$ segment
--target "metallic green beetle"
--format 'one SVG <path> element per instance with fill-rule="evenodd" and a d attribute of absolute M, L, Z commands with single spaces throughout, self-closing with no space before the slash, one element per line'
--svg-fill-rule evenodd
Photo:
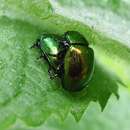
<path fill-rule="evenodd" d="M 36 42 L 32 47 L 36 47 L 40 49 L 41 53 L 40 59 L 41 58 L 43 57 L 47 62 L 49 66 L 49 70 L 48 71 L 51 79 L 52 78 L 57 77 L 61 78 L 61 80 L 63 88 L 64 88 L 69 91 L 78 91 L 82 89 L 86 86 L 87 86 L 92 77 L 94 68 L 94 53 L 92 49 L 90 48 L 88 43 L 86 39 L 79 33 L 75 31 L 69 31 L 64 34 L 65 35 L 60 36 L 53 34 L 44 34 L 38 38 Z"/>

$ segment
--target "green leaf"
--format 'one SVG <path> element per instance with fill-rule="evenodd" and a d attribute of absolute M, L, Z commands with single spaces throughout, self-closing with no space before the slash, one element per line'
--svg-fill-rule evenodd
<path fill-rule="evenodd" d="M 95 103 L 91 103 L 80 121 L 80 122 L 77 123 L 72 116 L 73 115 L 69 115 L 64 122 L 54 116 L 50 117 L 44 124 L 38 127 L 32 127 L 26 126 L 23 122 L 19 120 L 10 128 L 7 130 L 74 130 L 72 129 L 79 130 L 97 130 L 101 129 L 106 130 L 121 130 L 119 129 L 125 130 L 129 130 L 130 111 L 129 109 L 130 105 L 129 103 L 130 97 L 130 95 L 126 89 L 120 89 L 119 93 L 120 95 L 120 100 L 117 102 L 116 98 L 113 95 L 110 99 L 103 113 L 100 110 L 100 106 L 99 106 Z"/>
<path fill-rule="evenodd" d="M 76 120 L 79 121 L 86 108 L 91 101 L 95 101 L 100 103 L 102 110 L 103 110 L 111 94 L 114 93 L 118 98 L 118 84 L 120 83 L 130 87 L 130 79 L 129 75 L 130 69 L 129 65 L 130 57 L 128 30 L 126 31 L 126 35 L 124 35 L 124 31 L 129 27 L 129 15 L 125 9 L 125 3 L 121 4 L 122 5 L 119 9 L 123 9 L 121 12 L 127 15 L 123 16 L 119 11 L 118 13 L 119 1 L 108 2 L 102 1 L 96 2 L 95 0 L 77 1 L 79 0 L 73 2 L 68 0 L 57 1 L 51 0 L 50 1 L 44 0 L 31 0 L 27 1 L 13 0 L 2 0 L 0 7 L 0 79 L 0 115 L 2 115 L 2 119 L 0 121 L 0 129 L 4 129 L 14 123 L 16 119 L 21 119 L 27 124 L 33 126 L 41 125 L 50 115 L 54 115 L 59 116 L 63 121 L 70 111 L 74 115 Z M 50 80 L 48 74 L 48 67 L 44 60 L 35 60 L 40 55 L 38 51 L 30 48 L 30 47 L 38 36 L 44 32 L 61 34 L 69 30 L 75 30 L 83 34 L 90 43 L 90 46 L 94 49 L 95 59 L 95 68 L 93 77 L 89 85 L 83 91 L 75 93 L 71 93 L 64 90 L 60 82 L 60 79 Z M 126 22 L 122 24 L 121 18 Z M 110 6 L 106 7 L 110 4 Z"/>

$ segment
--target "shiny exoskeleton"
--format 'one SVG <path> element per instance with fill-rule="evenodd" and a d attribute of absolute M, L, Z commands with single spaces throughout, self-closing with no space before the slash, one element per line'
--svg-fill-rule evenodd
<path fill-rule="evenodd" d="M 87 86 L 91 78 L 92 78 L 94 66 L 94 54 L 93 50 L 89 47 L 88 41 L 79 33 L 75 31 L 69 31 L 64 34 L 65 35 L 60 36 L 53 34 L 44 34 L 39 37 L 36 42 L 32 47 L 36 47 L 41 50 L 41 55 L 40 57 L 45 59 L 47 62 L 49 66 L 49 70 L 48 71 L 51 79 L 52 78 L 57 77 L 61 78 L 61 81 L 64 89 L 71 91 L 78 91 L 82 89 L 86 86 Z"/>

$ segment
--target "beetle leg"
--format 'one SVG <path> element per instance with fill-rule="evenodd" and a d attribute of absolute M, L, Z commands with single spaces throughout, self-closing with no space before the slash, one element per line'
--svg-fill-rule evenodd
<path fill-rule="evenodd" d="M 59 76 L 57 75 L 59 74 L 55 73 L 55 69 L 54 68 L 50 63 L 49 58 L 48 60 L 47 54 L 43 53 L 42 53 L 40 57 L 36 58 L 38 59 L 41 59 L 42 58 L 49 64 L 49 68 L 48 71 L 50 79 L 54 79 L 55 78 Z"/>
<path fill-rule="evenodd" d="M 58 77 L 58 74 L 54 73 L 54 72 L 51 66 L 50 65 L 48 71 L 50 79 L 54 79 L 54 78 Z"/>
<path fill-rule="evenodd" d="M 41 54 L 38 58 L 37 56 L 37 60 L 39 60 L 43 58 L 44 58 L 45 60 L 44 55 Z"/>
<path fill-rule="evenodd" d="M 44 60 L 48 62 L 49 65 L 49 59 L 48 59 L 46 54 L 42 52 L 41 51 L 41 55 L 36 59 L 38 60 L 43 58 Z"/>
<path fill-rule="evenodd" d="M 62 40 L 58 42 L 63 45 L 65 48 L 69 48 L 70 45 L 69 42 L 66 41 L 66 40 Z"/>
<path fill-rule="evenodd" d="M 34 48 L 39 48 L 39 44 L 40 40 L 38 38 L 35 43 L 30 47 L 31 49 Z"/>

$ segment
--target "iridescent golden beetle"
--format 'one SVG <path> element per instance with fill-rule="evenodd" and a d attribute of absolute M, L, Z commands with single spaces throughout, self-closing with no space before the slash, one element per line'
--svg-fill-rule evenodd
<path fill-rule="evenodd" d="M 90 48 L 88 43 L 86 39 L 79 33 L 75 31 L 68 31 L 62 36 L 60 36 L 52 34 L 44 34 L 38 38 L 36 42 L 32 47 L 36 47 L 40 49 L 41 51 L 41 58 L 43 57 L 47 62 L 49 66 L 49 70 L 48 71 L 51 79 L 52 78 L 57 77 L 61 78 L 62 85 L 66 90 L 73 91 L 78 91 L 82 89 L 86 86 L 87 86 L 92 77 L 93 73 L 94 65 L 94 53 L 92 49 Z"/>

